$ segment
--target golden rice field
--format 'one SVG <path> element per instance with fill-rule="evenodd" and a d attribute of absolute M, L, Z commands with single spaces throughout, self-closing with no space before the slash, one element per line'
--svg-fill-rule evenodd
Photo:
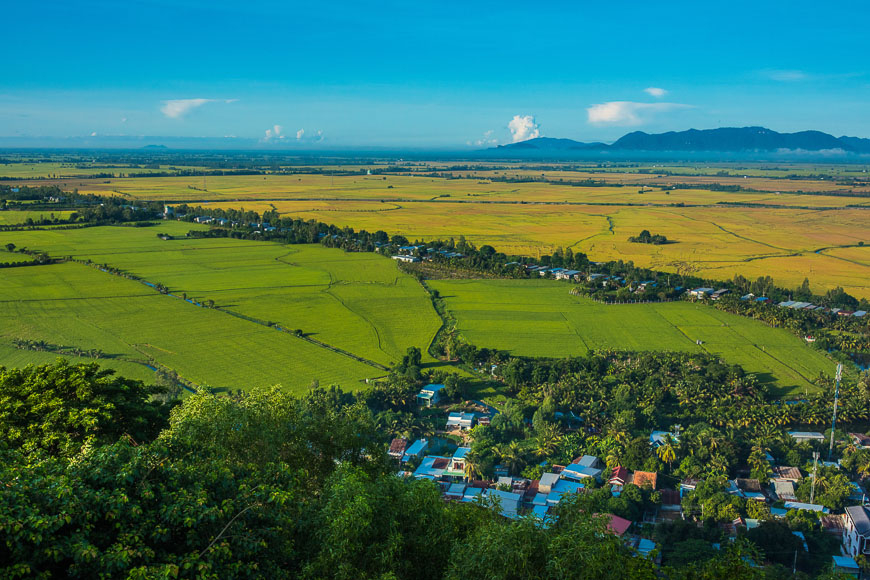
<path fill-rule="evenodd" d="M 715 192 L 698 188 L 667 191 L 658 186 L 640 193 L 640 187 L 580 187 L 539 182 L 518 183 L 494 182 L 484 178 L 483 173 L 502 176 L 531 171 L 527 169 L 497 169 L 493 166 L 478 172 L 480 179 L 449 179 L 411 175 L 273 175 L 70 180 L 61 182 L 82 192 L 111 193 L 129 198 L 171 201 L 259 211 L 276 210 L 282 214 L 373 231 L 380 229 L 418 240 L 464 236 L 478 245 L 490 244 L 502 251 L 535 256 L 562 247 L 584 252 L 593 260 L 625 259 L 643 266 L 674 271 L 677 263 L 690 263 L 700 274 L 715 279 L 771 275 L 779 285 L 798 286 L 806 276 L 818 293 L 839 285 L 857 297 L 870 297 L 870 249 L 857 244 L 870 241 L 870 197 L 839 195 L 798 195 L 787 192 L 816 187 L 824 193 L 834 180 L 772 179 L 759 169 L 728 168 L 729 176 L 746 170 L 748 178 L 728 177 L 749 187 L 763 190 L 770 181 L 771 192 Z M 654 175 L 599 171 L 555 171 L 544 170 L 548 179 L 650 180 Z M 644 228 L 676 242 L 661 247 L 630 243 L 626 240 Z M 689 175 L 663 178 L 724 183 L 727 178 Z M 842 168 L 852 177 L 864 171 L 860 168 Z M 757 206 L 723 207 L 719 201 Z M 811 173 L 815 168 L 779 170 Z"/>

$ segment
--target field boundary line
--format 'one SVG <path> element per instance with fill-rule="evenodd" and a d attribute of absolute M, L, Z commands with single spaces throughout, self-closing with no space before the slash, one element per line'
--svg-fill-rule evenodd
<path fill-rule="evenodd" d="M 222 312 L 226 314 L 246 321 L 273 329 L 316 345 L 341 355 L 349 357 L 362 363 L 384 371 L 389 371 L 388 367 L 379 363 L 370 360 L 339 348 L 309 337 L 297 335 L 295 332 L 284 328 L 276 324 L 261 320 L 217 306 L 208 309 Z M 191 298 L 185 299 L 177 295 L 170 292 L 165 293 L 156 290 L 156 284 L 142 278 L 135 279 L 126 278 L 152 288 L 160 294 L 176 299 L 180 300 L 201 308 L 207 308 L 201 303 L 197 302 Z M 125 277 L 99 267 L 96 270 L 115 276 Z"/>

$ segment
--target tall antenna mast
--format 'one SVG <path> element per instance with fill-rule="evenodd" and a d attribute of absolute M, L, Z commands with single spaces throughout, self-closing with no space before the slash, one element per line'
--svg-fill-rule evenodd
<path fill-rule="evenodd" d="M 835 399 L 834 403 L 832 424 L 828 460 L 831 461 L 834 443 L 836 420 L 838 405 L 839 389 L 842 373 L 842 363 L 838 363 L 836 371 L 836 376 Z"/>

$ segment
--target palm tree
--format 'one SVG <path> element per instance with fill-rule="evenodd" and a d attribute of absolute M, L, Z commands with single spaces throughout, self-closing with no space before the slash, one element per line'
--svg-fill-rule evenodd
<path fill-rule="evenodd" d="M 511 441 L 510 444 L 498 446 L 496 451 L 500 458 L 502 463 L 508 468 L 509 472 L 516 473 L 526 464 L 522 454 L 518 441 Z"/>
<path fill-rule="evenodd" d="M 536 444 L 535 453 L 538 457 L 544 458 L 550 456 L 557 448 L 561 438 L 561 433 L 557 425 L 550 423 L 546 423 L 538 431 L 535 440 Z"/>
<path fill-rule="evenodd" d="M 479 456 L 473 451 L 469 451 L 464 458 L 464 472 L 467 479 L 473 480 L 477 477 L 482 477 L 482 473 L 480 467 Z"/>
<path fill-rule="evenodd" d="M 673 440 L 670 434 L 664 436 L 664 443 L 655 450 L 660 460 L 667 462 L 669 466 L 669 471 L 672 471 L 672 463 L 676 458 L 675 451 L 673 445 Z"/>

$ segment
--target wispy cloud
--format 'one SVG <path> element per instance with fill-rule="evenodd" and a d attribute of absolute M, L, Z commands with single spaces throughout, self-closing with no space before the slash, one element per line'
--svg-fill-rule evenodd
<path fill-rule="evenodd" d="M 540 133 L 539 127 L 535 120 L 534 116 L 528 115 L 523 116 L 519 115 L 515 115 L 512 120 L 508 123 L 508 127 L 512 135 L 512 141 L 515 143 L 539 137 Z"/>
<path fill-rule="evenodd" d="M 481 146 L 488 145 L 494 145 L 498 144 L 498 139 L 494 137 L 493 138 L 494 132 L 493 130 L 489 130 L 484 133 L 482 137 L 473 141 L 467 141 L 467 145 Z"/>
<path fill-rule="evenodd" d="M 783 82 L 794 82 L 806 80 L 810 77 L 806 72 L 799 70 L 770 70 L 765 71 L 765 75 L 772 80 Z"/>
<path fill-rule="evenodd" d="M 644 88 L 644 92 L 652 96 L 658 98 L 662 98 L 669 92 L 663 88 L 653 87 Z"/>
<path fill-rule="evenodd" d="M 626 101 L 614 101 L 593 105 L 587 108 L 588 120 L 590 124 L 625 126 L 641 125 L 649 121 L 658 114 L 683 109 L 694 108 L 690 105 L 675 103 L 645 103 Z"/>
<path fill-rule="evenodd" d="M 299 129 L 296 133 L 296 138 L 297 140 L 301 140 L 303 137 L 305 133 L 304 127 L 303 129 Z"/>
<path fill-rule="evenodd" d="M 215 99 L 196 98 L 192 99 L 164 100 L 160 110 L 166 117 L 176 119 L 184 116 L 191 111 L 200 107 L 205 104 L 214 102 L 233 103 L 238 99 Z"/>

